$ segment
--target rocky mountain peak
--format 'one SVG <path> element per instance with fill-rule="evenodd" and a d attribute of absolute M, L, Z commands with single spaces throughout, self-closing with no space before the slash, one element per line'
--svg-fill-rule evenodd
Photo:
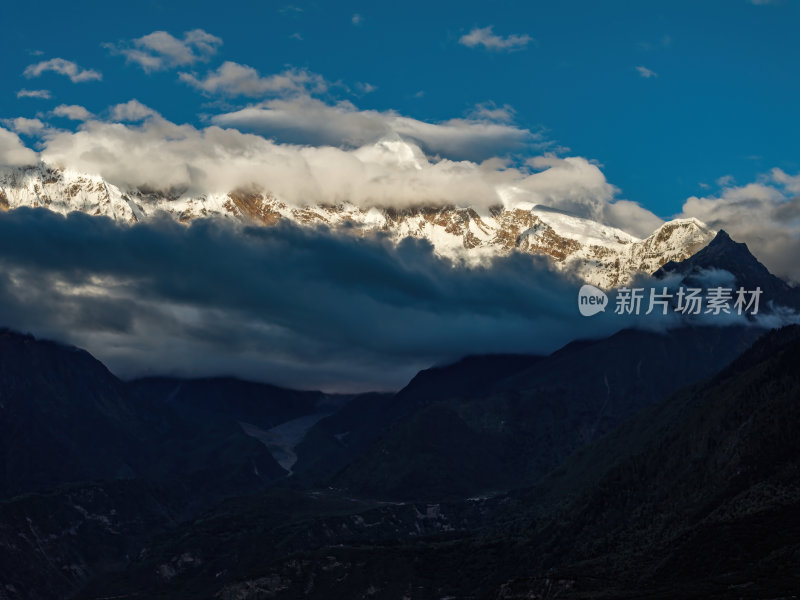
<path fill-rule="evenodd" d="M 667 262 L 684 260 L 705 246 L 714 236 L 714 232 L 696 219 L 678 219 L 664 223 L 649 237 L 641 239 L 615 227 L 545 206 L 528 204 L 497 206 L 485 209 L 475 207 L 448 205 L 395 208 L 384 206 L 367 207 L 344 201 L 333 205 L 292 205 L 268 191 L 245 184 L 227 192 L 198 194 L 189 190 L 124 189 L 106 181 L 101 177 L 39 163 L 33 167 L 0 169 L 0 210 L 8 210 L 23 206 L 42 207 L 64 214 L 73 211 L 108 217 L 123 223 L 142 222 L 157 213 L 165 213 L 185 224 L 201 218 L 220 218 L 269 227 L 282 221 L 313 227 L 321 225 L 348 235 L 368 235 L 381 231 L 398 242 L 407 237 L 427 239 L 440 256 L 473 265 L 482 264 L 514 252 L 548 256 L 556 269 L 572 272 L 580 278 L 599 287 L 608 288 L 628 283 L 637 272 L 652 273 Z M 422 159 L 409 148 L 396 148 L 402 141 L 387 139 L 365 151 L 386 154 L 386 160 L 401 158 L 410 169 Z"/>
<path fill-rule="evenodd" d="M 749 290 L 761 289 L 763 294 L 763 305 L 770 303 L 793 308 L 800 308 L 800 290 L 791 286 L 771 273 L 750 251 L 746 244 L 734 241 L 726 231 L 720 230 L 708 244 L 693 255 L 681 261 L 670 261 L 666 263 L 653 274 L 658 278 L 676 274 L 681 275 L 683 280 L 694 285 L 701 285 L 703 273 L 712 270 L 726 271 L 732 275 L 736 285 Z"/>

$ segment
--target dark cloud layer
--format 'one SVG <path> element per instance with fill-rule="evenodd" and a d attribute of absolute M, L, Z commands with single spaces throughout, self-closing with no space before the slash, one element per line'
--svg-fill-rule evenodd
<path fill-rule="evenodd" d="M 581 317 L 576 307 L 579 282 L 551 269 L 546 258 L 517 254 L 496 261 L 489 267 L 464 267 L 436 257 L 427 242 L 409 239 L 397 245 L 382 237 L 365 238 L 288 225 L 265 228 L 202 220 L 185 227 L 166 218 L 135 226 L 119 225 L 108 219 L 72 213 L 65 217 L 43 209 L 20 209 L 0 214 L 0 324 L 83 346 L 123 377 L 151 374 L 209 375 L 230 374 L 297 387 L 336 390 L 392 389 L 403 385 L 417 370 L 468 354 L 510 352 L 547 353 L 574 339 L 603 336 L 630 325 L 659 329 L 679 324 L 675 316 L 641 319 L 614 315 L 613 309 L 589 318 Z M 646 287 L 654 283 L 643 279 L 637 284 Z"/>
<path fill-rule="evenodd" d="M 547 352 L 578 336 L 609 333 L 620 326 L 619 320 L 585 320 L 575 310 L 576 283 L 550 270 L 545 259 L 520 255 L 497 261 L 492 268 L 465 268 L 437 258 L 428 244 L 410 239 L 397 246 L 382 238 L 366 239 L 294 227 L 250 228 L 201 220 L 188 227 L 166 220 L 130 227 L 75 212 L 65 218 L 45 210 L 20 209 L 0 215 L 0 321 L 6 325 L 82 345 L 123 376 L 169 372 L 188 374 L 230 373 L 302 387 L 340 389 L 400 386 L 418 369 L 468 353 L 503 352 Z"/>

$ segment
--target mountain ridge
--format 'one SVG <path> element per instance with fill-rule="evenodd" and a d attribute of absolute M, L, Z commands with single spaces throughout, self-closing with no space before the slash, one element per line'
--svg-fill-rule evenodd
<path fill-rule="evenodd" d="M 600 287 L 607 288 L 626 283 L 638 273 L 651 273 L 670 261 L 681 261 L 695 253 L 712 239 L 714 232 L 697 219 L 677 219 L 664 223 L 646 238 L 640 239 L 620 229 L 544 206 L 527 203 L 499 204 L 485 209 L 451 205 L 423 205 L 401 208 L 381 206 L 361 207 L 344 200 L 334 205 L 292 205 L 276 197 L 267 190 L 245 185 L 224 193 L 195 193 L 179 189 L 163 191 L 139 188 L 124 189 L 105 181 L 102 177 L 40 163 L 33 167 L 0 169 L 0 211 L 23 207 L 42 207 L 62 214 L 77 211 L 96 216 L 105 216 L 121 223 L 139 223 L 162 213 L 183 224 L 204 218 L 222 218 L 253 225 L 268 226 L 287 221 L 305 227 L 322 227 L 355 235 L 387 234 L 395 243 L 409 236 L 429 240 L 438 256 L 477 265 L 514 252 L 548 256 L 557 268 Z"/>

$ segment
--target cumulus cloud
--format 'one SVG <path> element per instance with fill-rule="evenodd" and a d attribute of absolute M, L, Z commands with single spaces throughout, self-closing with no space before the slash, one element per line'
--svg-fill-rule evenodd
<path fill-rule="evenodd" d="M 643 78 L 647 79 L 654 78 L 658 77 L 658 74 L 652 70 L 644 66 L 636 66 L 635 68 L 639 75 Z"/>
<path fill-rule="evenodd" d="M 192 73 L 180 73 L 179 78 L 191 86 L 206 93 L 233 96 L 246 96 L 251 97 L 270 96 L 306 92 L 323 93 L 329 86 L 322 76 L 300 69 L 288 69 L 280 73 L 262 77 L 255 68 L 230 61 L 226 61 L 214 71 L 208 72 L 202 78 Z"/>
<path fill-rule="evenodd" d="M 54 108 L 51 112 L 54 116 L 63 117 L 72 120 L 81 121 L 85 121 L 93 117 L 92 113 L 82 106 L 78 105 L 67 105 L 63 104 Z"/>
<path fill-rule="evenodd" d="M 30 65 L 23 71 L 24 77 L 31 78 L 39 77 L 43 72 L 54 72 L 69 77 L 73 83 L 77 83 L 102 79 L 101 73 L 92 69 L 84 69 L 80 67 L 74 62 L 60 58 L 55 58 L 48 60 Z"/>
<path fill-rule="evenodd" d="M 534 39 L 526 34 L 512 34 L 505 37 L 498 35 L 493 32 L 493 26 L 489 26 L 482 28 L 473 28 L 469 33 L 465 34 L 459 39 L 459 43 L 465 46 L 473 48 L 480 46 L 488 50 L 497 51 L 511 51 L 523 49 Z"/>
<path fill-rule="evenodd" d="M 335 204 L 347 201 L 363 207 L 380 206 L 399 207 L 457 205 L 486 210 L 493 206 L 530 206 L 542 204 L 646 236 L 662 221 L 636 203 L 616 200 L 617 189 L 607 181 L 599 166 L 581 157 L 539 156 L 516 168 L 501 159 L 472 160 L 440 156 L 448 152 L 468 152 L 479 157 L 493 156 L 492 152 L 532 134 L 505 124 L 461 120 L 430 124 L 392 114 L 359 112 L 347 107 L 332 107 L 347 117 L 341 122 L 326 117 L 326 105 L 310 99 L 323 113 L 315 118 L 312 111 L 300 112 L 313 122 L 328 123 L 329 142 L 339 143 L 352 132 L 363 136 L 342 147 L 320 143 L 318 130 L 315 145 L 281 144 L 261 136 L 215 125 L 203 128 L 172 123 L 136 100 L 110 108 L 111 121 L 91 119 L 74 131 L 49 130 L 44 137 L 42 158 L 51 164 L 95 174 L 124 189 L 136 188 L 184 190 L 186 194 L 225 193 L 251 185 L 271 192 L 280 199 L 293 205 Z M 279 110 L 282 104 L 272 104 L 270 110 Z"/>
<path fill-rule="evenodd" d="M 134 99 L 114 106 L 110 110 L 110 117 L 113 121 L 134 122 L 138 122 L 151 117 L 161 117 L 158 112 Z"/>
<path fill-rule="evenodd" d="M 127 62 L 137 64 L 146 72 L 150 72 L 189 65 L 206 61 L 217 52 L 222 43 L 221 39 L 201 29 L 196 29 L 184 33 L 183 38 L 177 38 L 165 31 L 156 31 L 130 41 L 117 44 L 105 44 L 111 51 L 125 56 Z"/>
<path fill-rule="evenodd" d="M 558 157 L 551 154 L 528 159 L 528 163 L 535 171 L 530 174 L 523 173 L 511 183 L 500 188 L 499 192 L 506 206 L 528 207 L 543 205 L 571 214 L 613 226 L 641 237 L 648 236 L 663 223 L 661 219 L 635 202 L 615 199 L 619 190 L 608 182 L 599 166 L 582 157 Z"/>
<path fill-rule="evenodd" d="M 43 89 L 35 90 L 21 89 L 17 91 L 16 96 L 18 98 L 29 98 L 46 99 L 50 99 L 52 96 L 51 91 Z"/>
<path fill-rule="evenodd" d="M 386 205 L 435 204 L 456 200 L 462 204 L 495 204 L 499 201 L 492 180 L 501 178 L 501 174 L 487 173 L 479 164 L 446 160 L 430 163 L 418 149 L 398 141 L 396 146 L 369 147 L 350 151 L 329 147 L 305 147 L 277 144 L 258 136 L 212 126 L 201 130 L 189 125 L 177 125 L 153 115 L 138 125 L 115 122 L 88 121 L 76 132 L 64 131 L 53 133 L 45 142 L 44 156 L 48 162 L 102 175 L 112 183 L 123 187 L 182 188 L 197 193 L 225 193 L 245 185 L 253 184 L 269 190 L 286 201 L 303 205 L 350 200 L 358 204 Z"/>
<path fill-rule="evenodd" d="M 3 123 L 8 127 L 18 134 L 29 135 L 34 135 L 43 131 L 46 127 L 44 122 L 37 118 L 18 117 L 11 119 L 4 119 Z"/>
<path fill-rule="evenodd" d="M 800 252 L 800 198 L 796 195 L 800 190 L 800 174 L 792 176 L 779 169 L 773 169 L 771 173 L 750 184 L 726 187 L 716 196 L 687 198 L 681 216 L 693 216 L 699 218 L 715 229 L 726 229 L 734 239 L 745 241 L 756 256 L 769 268 L 779 276 L 795 282 L 800 282 L 800 265 L 796 262 Z"/>
<path fill-rule="evenodd" d="M 630 233 L 641 238 L 647 237 L 665 222 L 662 219 L 636 202 L 625 200 L 617 200 L 613 202 L 600 204 L 601 209 L 594 213 L 600 215 L 597 220 Z"/>
<path fill-rule="evenodd" d="M 0 127 L 0 165 L 13 166 L 25 166 L 35 164 L 38 160 L 37 153 L 26 147 L 15 133 L 4 128 Z"/>
<path fill-rule="evenodd" d="M 417 144 L 430 154 L 439 154 L 450 158 L 478 160 L 522 149 L 542 141 L 541 135 L 505 122 L 495 122 L 485 113 L 466 119 L 453 119 L 438 123 L 428 123 L 400 115 L 392 111 L 359 110 L 351 103 L 346 101 L 331 105 L 309 96 L 301 96 L 288 99 L 274 99 L 239 110 L 214 116 L 211 121 L 217 125 L 261 134 L 293 143 L 347 147 L 356 147 L 388 137 L 400 136 Z M 508 108 L 503 108 L 504 114 L 496 113 L 490 116 L 508 116 Z"/>
<path fill-rule="evenodd" d="M 617 189 L 608 182 L 598 166 L 581 157 L 572 157 L 562 158 L 550 155 L 529 158 L 528 163 L 535 171 L 504 191 L 505 201 L 511 204 L 531 203 L 531 205 L 542 204 L 576 214 L 580 216 L 598 219 L 602 217 L 602 206 L 613 199 Z"/>

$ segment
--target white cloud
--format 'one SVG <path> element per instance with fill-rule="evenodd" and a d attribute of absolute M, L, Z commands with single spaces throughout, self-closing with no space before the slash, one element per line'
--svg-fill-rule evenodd
<path fill-rule="evenodd" d="M 604 206 L 613 200 L 617 190 L 613 185 L 609 184 L 599 167 L 582 157 L 573 157 L 561 158 L 550 155 L 533 157 L 527 163 L 536 171 L 520 180 L 507 192 L 508 196 L 516 202 L 526 202 L 532 204 L 541 204 L 594 219 L 603 220 Z"/>
<path fill-rule="evenodd" d="M 647 79 L 653 78 L 657 78 L 658 74 L 650 69 L 644 66 L 636 66 L 635 68 L 641 77 Z"/>
<path fill-rule="evenodd" d="M 81 68 L 74 62 L 66 60 L 62 58 L 55 58 L 30 65 L 23 71 L 24 77 L 31 78 L 39 77 L 42 73 L 50 71 L 69 77 L 73 83 L 77 83 L 102 79 L 101 73 L 95 70 Z"/>
<path fill-rule="evenodd" d="M 367 82 L 359 82 L 355 85 L 358 91 L 364 94 L 372 93 L 378 89 L 376 86 Z"/>
<path fill-rule="evenodd" d="M 105 44 L 108 48 L 125 56 L 127 61 L 137 64 L 146 72 L 158 71 L 174 67 L 186 66 L 207 60 L 217 52 L 223 40 L 201 29 L 195 29 L 184 33 L 182 40 L 165 31 L 156 31 L 126 43 L 118 44 Z"/>
<path fill-rule="evenodd" d="M 25 166 L 34 164 L 38 161 L 38 157 L 36 153 L 26 147 L 15 133 L 4 128 L 0 127 L 0 165 L 15 166 Z"/>
<path fill-rule="evenodd" d="M 391 111 L 358 110 L 351 102 L 340 102 L 332 106 L 307 95 L 286 99 L 275 99 L 229 113 L 217 115 L 211 120 L 215 124 L 259 133 L 294 143 L 338 146 L 351 148 L 374 142 L 385 137 L 400 136 L 417 144 L 430 154 L 439 154 L 451 158 L 479 160 L 521 149 L 541 142 L 541 136 L 508 123 L 494 122 L 485 117 L 507 116 L 508 108 L 501 109 L 506 113 L 490 115 L 483 113 L 483 118 L 453 119 L 439 123 L 429 123 L 403 116 Z"/>
<path fill-rule="evenodd" d="M 795 196 L 800 190 L 800 174 L 792 176 L 777 168 L 768 175 L 760 178 L 758 182 L 736 187 L 725 187 L 718 196 L 699 197 L 693 196 L 686 200 L 681 216 L 693 216 L 702 220 L 715 229 L 725 229 L 736 241 L 745 241 L 756 256 L 771 270 L 781 277 L 800 282 L 800 265 L 796 262 L 800 252 L 800 197 Z"/>
<path fill-rule="evenodd" d="M 51 91 L 43 89 L 35 90 L 21 89 L 17 91 L 16 96 L 18 98 L 31 98 L 46 99 L 50 99 L 52 96 Z"/>
<path fill-rule="evenodd" d="M 771 172 L 772 179 L 782 185 L 791 193 L 796 194 L 800 194 L 800 174 L 793 176 L 789 175 L 779 168 L 774 168 Z"/>
<path fill-rule="evenodd" d="M 486 134 L 496 130 L 518 135 L 512 126 L 463 120 L 441 124 L 430 124 L 392 114 L 373 113 L 363 114 L 348 108 L 351 120 L 340 124 L 344 132 L 374 130 L 370 140 L 346 149 L 323 145 L 301 146 L 277 143 L 259 136 L 216 126 L 201 128 L 171 123 L 152 110 L 134 101 L 111 108 L 112 122 L 89 120 L 76 131 L 50 131 L 44 137 L 43 159 L 52 164 L 99 175 L 122 188 L 182 189 L 191 194 L 225 193 L 250 185 L 269 191 L 290 204 L 336 204 L 347 200 L 363 207 L 376 206 L 450 205 L 471 206 L 481 211 L 500 204 L 511 206 L 543 204 L 640 233 L 648 233 L 662 221 L 633 202 L 615 201 L 617 189 L 607 182 L 599 167 L 582 157 L 539 156 L 520 168 L 509 167 L 503 160 L 495 158 L 482 161 L 443 159 L 424 151 L 410 136 L 424 137 L 430 146 L 486 145 Z M 386 134 L 387 123 L 411 135 Z M 323 112 L 315 117 L 323 121 L 330 113 Z M 134 124 L 121 123 L 121 119 L 141 121 Z"/>
<path fill-rule="evenodd" d="M 488 50 L 499 51 L 512 51 L 522 49 L 534 40 L 528 34 L 512 34 L 505 37 L 494 34 L 492 26 L 481 28 L 475 28 L 460 38 L 459 43 L 468 47 L 474 47 L 481 46 Z"/>
<path fill-rule="evenodd" d="M 78 105 L 67 105 L 63 104 L 54 108 L 51 112 L 54 116 L 62 117 L 78 121 L 86 121 L 94 116 L 85 107 Z"/>
<path fill-rule="evenodd" d="M 352 15 L 351 21 L 353 25 L 357 26 L 361 25 L 364 21 L 364 17 L 360 14 L 357 13 Z"/>
<path fill-rule="evenodd" d="M 36 118 L 17 117 L 13 119 L 4 119 L 3 123 L 18 134 L 29 135 L 37 134 L 43 131 L 47 127 L 40 119 Z"/>
<path fill-rule="evenodd" d="M 207 73 L 204 78 L 199 78 L 193 73 L 180 73 L 179 78 L 193 87 L 209 94 L 219 94 L 231 96 L 245 96 L 254 97 L 289 94 L 310 91 L 316 93 L 323 93 L 329 87 L 323 77 L 305 70 L 288 69 L 280 73 L 262 77 L 255 68 L 230 61 L 226 61 L 218 69 Z"/>
<path fill-rule="evenodd" d="M 134 99 L 114 106 L 110 110 L 110 118 L 115 121 L 132 122 L 138 122 L 153 117 L 160 117 L 160 113 L 149 107 Z"/>
<path fill-rule="evenodd" d="M 716 181 L 716 184 L 721 187 L 727 187 L 731 185 L 736 181 L 733 175 L 728 174 L 718 178 Z"/>
<path fill-rule="evenodd" d="M 137 126 L 89 120 L 78 132 L 58 132 L 48 138 L 43 154 L 48 162 L 102 175 L 111 182 L 123 187 L 186 188 L 195 192 L 226 192 L 244 185 L 254 184 L 270 190 L 282 199 L 297 204 L 351 201 L 360 204 L 391 204 L 440 203 L 446 201 L 480 205 L 498 203 L 498 197 L 491 183 L 499 174 L 485 173 L 478 164 L 447 161 L 429 162 L 422 157 L 418 169 L 396 159 L 391 152 L 348 151 L 327 147 L 301 147 L 276 144 L 261 137 L 213 126 L 200 130 L 188 125 L 176 125 L 161 118 L 151 118 Z"/>
<path fill-rule="evenodd" d="M 513 121 L 516 111 L 508 104 L 499 107 L 492 102 L 477 104 L 471 112 L 469 116 L 478 120 L 506 123 Z"/>
<path fill-rule="evenodd" d="M 598 220 L 642 238 L 649 236 L 654 231 L 663 224 L 663 220 L 637 203 L 629 200 L 617 200 L 612 203 L 603 203 L 597 214 L 601 215 Z"/>

